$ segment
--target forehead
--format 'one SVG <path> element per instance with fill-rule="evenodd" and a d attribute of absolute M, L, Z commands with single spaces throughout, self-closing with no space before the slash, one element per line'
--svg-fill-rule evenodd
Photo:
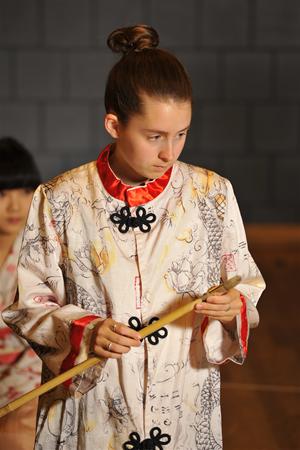
<path fill-rule="evenodd" d="M 167 98 L 151 97 L 145 94 L 141 96 L 141 113 L 134 115 L 131 119 L 135 124 L 144 126 L 145 127 L 160 129 L 162 125 L 169 127 L 182 129 L 190 125 L 191 117 L 191 101 L 181 101 L 171 98 Z"/>

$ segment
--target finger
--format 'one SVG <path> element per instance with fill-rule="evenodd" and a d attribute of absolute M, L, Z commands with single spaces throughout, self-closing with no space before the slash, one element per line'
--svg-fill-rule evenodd
<path fill-rule="evenodd" d="M 117 344 L 113 342 L 107 340 L 103 347 L 102 348 L 106 351 L 110 353 L 120 353 L 118 354 L 128 353 L 130 349 L 130 347 L 128 346 Z"/>
<path fill-rule="evenodd" d="M 217 292 L 219 291 L 215 292 L 212 294 L 208 294 L 210 295 L 206 298 L 208 298 L 216 296 L 221 296 L 226 295 L 228 291 L 225 291 L 221 292 L 223 291 Z"/>
<path fill-rule="evenodd" d="M 211 319 L 217 320 L 221 322 L 230 322 L 234 319 L 236 318 L 237 314 L 233 314 L 231 313 L 227 315 L 220 313 L 212 313 L 214 314 L 210 314 L 204 315 L 207 317 Z"/>
<path fill-rule="evenodd" d="M 112 332 L 115 334 L 125 336 L 129 338 L 137 340 L 141 340 L 142 338 L 140 334 L 135 330 L 129 327 L 124 324 L 115 322 L 112 327 Z"/>
<path fill-rule="evenodd" d="M 100 346 L 96 345 L 95 345 L 94 349 L 94 353 L 98 356 L 105 358 L 110 358 L 119 359 L 122 357 L 122 353 L 108 352 L 110 351 L 106 350 Z"/>
<path fill-rule="evenodd" d="M 221 320 L 223 320 L 223 319 L 227 321 L 230 319 L 232 319 L 240 314 L 240 308 L 232 308 L 231 306 L 230 310 L 225 311 L 223 310 L 214 310 L 208 309 L 202 310 L 204 309 L 199 310 L 195 309 L 195 312 L 199 314 L 199 313 L 210 318 Z"/>
<path fill-rule="evenodd" d="M 136 340 L 134 341 L 139 342 L 142 338 L 138 332 L 121 323 L 116 322 L 111 319 L 107 319 L 101 323 L 98 327 L 97 332 L 98 337 L 103 337 L 107 339 L 113 340 L 117 338 L 117 336 L 124 336 L 131 339 Z"/>
<path fill-rule="evenodd" d="M 231 299 L 230 298 L 228 295 L 224 294 L 225 295 L 214 296 L 216 295 L 208 297 L 206 302 L 203 303 L 212 304 L 228 304 Z"/>
<path fill-rule="evenodd" d="M 239 314 L 240 312 L 240 307 L 236 307 L 232 304 L 229 304 L 225 305 L 210 305 L 210 307 L 206 307 L 205 309 L 201 308 L 199 312 L 204 315 L 206 315 L 210 317 L 215 317 L 219 318 L 221 314 L 222 315 L 223 315 L 228 318 L 228 317 L 232 315 L 235 316 Z"/>
<path fill-rule="evenodd" d="M 196 304 L 195 309 L 203 314 L 206 314 L 216 312 L 223 312 L 221 313 L 227 312 L 231 309 L 231 305 L 227 302 L 228 303 L 220 304 L 203 304 L 205 303 L 200 304 Z"/>
<path fill-rule="evenodd" d="M 109 337 L 110 341 L 116 344 L 123 346 L 130 347 L 135 346 L 133 347 L 138 347 L 141 345 L 141 341 L 142 340 L 138 339 L 139 340 L 131 338 L 115 333 L 112 333 Z"/>
<path fill-rule="evenodd" d="M 200 308 L 199 306 L 199 310 L 207 308 L 210 309 L 210 308 L 214 309 L 212 305 L 219 305 L 221 310 L 222 309 L 224 310 L 228 309 L 229 304 L 231 309 L 239 309 L 242 307 L 242 303 L 239 297 L 233 298 L 231 297 L 233 296 L 229 296 L 225 295 L 227 296 L 216 298 L 212 297 L 210 301 L 204 302 L 201 304 L 204 305 Z"/>
<path fill-rule="evenodd" d="M 113 343 L 124 347 L 128 347 L 129 348 L 133 346 L 138 348 L 141 344 L 141 340 L 134 339 L 115 333 L 114 332 L 110 330 L 106 330 L 106 332 L 97 336 L 95 343 L 100 346 L 105 347 L 107 342 L 109 343 Z"/>
<path fill-rule="evenodd" d="M 121 355 L 130 351 L 130 347 L 125 346 L 113 343 L 107 339 L 99 341 L 98 341 L 95 346 L 95 351 L 103 356 L 108 357 L 112 357 L 112 355 Z"/>
<path fill-rule="evenodd" d="M 240 292 L 237 289 L 233 288 L 225 292 L 221 293 L 215 293 L 207 298 L 207 301 L 208 303 L 218 301 L 223 302 L 227 300 L 232 302 L 233 301 L 237 300 L 240 296 Z"/>

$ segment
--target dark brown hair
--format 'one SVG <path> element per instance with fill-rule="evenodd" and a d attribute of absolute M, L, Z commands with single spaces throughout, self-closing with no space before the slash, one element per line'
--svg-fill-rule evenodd
<path fill-rule="evenodd" d="M 140 97 L 143 94 L 164 99 L 169 98 L 180 101 L 192 101 L 192 90 L 189 78 L 183 66 L 175 56 L 164 50 L 156 48 L 159 43 L 159 36 L 153 28 L 145 25 L 137 25 L 132 27 L 117 29 L 110 34 L 106 42 L 113 52 L 122 53 L 121 60 L 114 65 L 109 74 L 106 85 L 105 96 L 105 105 L 107 113 L 111 112 L 115 113 L 121 122 L 126 123 L 131 115 L 143 112 Z"/>

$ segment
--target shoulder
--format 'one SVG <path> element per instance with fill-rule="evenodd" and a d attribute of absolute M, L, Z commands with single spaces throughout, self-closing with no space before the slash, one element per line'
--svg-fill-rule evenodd
<path fill-rule="evenodd" d="M 65 172 L 42 184 L 36 189 L 32 202 L 31 208 L 37 211 L 41 209 L 56 214 L 63 214 L 67 213 L 71 215 L 74 208 L 90 195 L 91 189 L 91 185 L 97 183 L 96 174 L 97 176 L 97 170 L 96 161 L 93 161 Z"/>
<path fill-rule="evenodd" d="M 66 188 L 66 186 L 71 186 L 75 184 L 83 185 L 90 181 L 90 178 L 94 176 L 97 169 L 96 164 L 96 160 L 91 162 L 87 163 L 78 167 L 74 168 L 63 173 L 50 180 L 43 185 L 48 188 L 57 189 L 61 189 L 62 187 Z"/>
<path fill-rule="evenodd" d="M 96 161 L 93 161 L 67 171 L 57 176 L 41 185 L 38 189 L 40 192 L 48 197 L 54 195 L 61 195 L 63 194 L 67 196 L 77 191 L 79 193 L 87 187 L 95 179 L 95 175 L 97 171 Z"/>
<path fill-rule="evenodd" d="M 226 178 L 212 170 L 183 162 L 177 161 L 176 165 L 178 171 L 182 172 L 187 180 L 190 180 L 194 188 L 205 197 L 209 197 L 217 195 L 218 193 L 226 195 L 228 191 L 233 190 L 230 181 Z"/>

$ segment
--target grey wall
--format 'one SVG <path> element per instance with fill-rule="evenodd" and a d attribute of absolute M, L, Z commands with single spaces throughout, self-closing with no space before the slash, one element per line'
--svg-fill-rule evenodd
<path fill-rule="evenodd" d="M 115 27 L 139 23 L 149 23 L 160 32 L 161 46 L 172 50 L 185 64 L 193 81 L 195 96 L 193 126 L 182 159 L 218 171 L 232 180 L 246 221 L 300 221 L 299 199 L 300 195 L 300 131 L 300 0 L 105 0 L 0 0 L 0 135 L 13 135 L 25 143 L 35 154 L 45 179 L 64 170 L 95 158 L 108 139 L 103 130 L 103 92 L 107 72 L 116 59 L 106 48 L 106 37 Z"/>

